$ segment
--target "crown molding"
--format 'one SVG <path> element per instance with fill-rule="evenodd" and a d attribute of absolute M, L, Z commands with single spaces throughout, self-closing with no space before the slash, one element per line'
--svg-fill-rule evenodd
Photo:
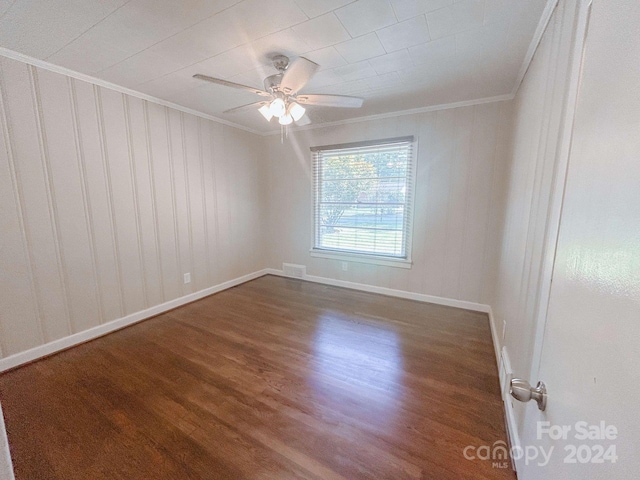
<path fill-rule="evenodd" d="M 516 95 L 522 83 L 531 63 L 548 25 L 559 0 L 548 0 L 539 22 L 520 69 L 512 92 L 513 98 Z"/>
<path fill-rule="evenodd" d="M 512 93 L 496 96 L 443 104 L 385 113 L 365 116 L 330 122 L 320 123 L 316 124 L 290 128 L 289 131 L 302 131 L 362 122 L 417 114 L 436 111 L 478 105 L 482 104 L 512 100 L 516 96 Z M 274 130 L 266 133 L 261 133 L 262 136 L 280 135 L 280 130 Z"/>
<path fill-rule="evenodd" d="M 109 89 L 144 100 L 209 120 L 254 134 L 262 136 L 266 133 L 213 116 L 137 91 L 85 74 L 32 57 L 23 54 L 0 46 L 0 55 L 10 59 L 16 60 L 33 66 L 64 75 Z"/>
<path fill-rule="evenodd" d="M 32 57 L 0 46 L 0 55 L 24 63 L 106 88 L 170 108 L 248 132 L 260 136 L 270 136 L 280 134 L 280 130 L 260 131 L 192 109 L 122 86 Z M 411 115 L 435 111 L 511 100 L 515 97 L 516 87 L 513 93 L 462 101 L 391 112 L 370 115 L 298 127 L 290 127 L 290 131 L 302 131 L 389 118 Z M 552 7 L 547 6 L 545 13 L 549 10 L 546 20 L 538 25 L 536 32 L 541 31 L 537 40 L 532 43 L 529 50 L 533 48 L 533 52 L 523 66 L 523 76 L 531 60 L 548 22 L 557 0 L 551 0 Z"/>

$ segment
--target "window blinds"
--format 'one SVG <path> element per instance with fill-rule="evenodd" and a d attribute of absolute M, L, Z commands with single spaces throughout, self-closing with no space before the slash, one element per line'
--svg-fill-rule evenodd
<path fill-rule="evenodd" d="M 314 227 L 314 250 L 355 253 L 407 259 L 409 256 L 412 212 L 413 177 L 412 164 L 413 136 L 372 142 L 329 146 L 312 148 L 313 159 Z"/>

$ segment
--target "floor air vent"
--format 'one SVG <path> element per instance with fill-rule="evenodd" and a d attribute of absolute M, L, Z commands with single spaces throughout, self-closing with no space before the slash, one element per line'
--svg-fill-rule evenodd
<path fill-rule="evenodd" d="M 301 279 L 305 277 L 306 273 L 306 266 L 302 265 L 283 263 L 283 271 L 285 276 L 295 278 L 299 278 Z"/>

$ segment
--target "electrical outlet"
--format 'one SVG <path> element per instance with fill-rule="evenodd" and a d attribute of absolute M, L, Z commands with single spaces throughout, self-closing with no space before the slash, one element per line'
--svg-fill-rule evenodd
<path fill-rule="evenodd" d="M 348 271 L 348 262 L 343 261 L 342 263 L 341 261 L 341 265 L 342 271 Z"/>
<path fill-rule="evenodd" d="M 185 273 L 184 276 L 184 284 L 187 284 L 191 283 L 191 277 L 190 273 Z"/>

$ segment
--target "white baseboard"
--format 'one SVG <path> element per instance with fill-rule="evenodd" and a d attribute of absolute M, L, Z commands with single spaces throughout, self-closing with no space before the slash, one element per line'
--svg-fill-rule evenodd
<path fill-rule="evenodd" d="M 89 329 L 7 357 L 0 359 L 0 372 L 14 368 L 18 366 L 99 337 L 186 304 L 265 275 L 270 272 L 264 269 L 228 281 L 164 303 L 126 316 Z"/>
<path fill-rule="evenodd" d="M 362 291 L 424 302 L 476 311 L 486 313 L 490 313 L 490 306 L 483 304 L 418 293 L 370 285 L 318 276 L 304 274 L 300 279 L 312 282 Z M 269 274 L 291 278 L 282 271 L 278 269 L 268 268 L 265 272 Z"/>
<path fill-rule="evenodd" d="M 499 369 L 500 368 L 501 356 L 501 342 L 499 338 L 498 333 L 497 327 L 495 324 L 495 318 L 492 310 L 489 305 L 487 314 L 488 313 L 491 332 L 496 360 Z"/>
<path fill-rule="evenodd" d="M 178 307 L 268 274 L 290 278 L 282 270 L 267 268 L 228 281 L 115 320 L 25 351 L 0 359 L 0 372 L 5 371 L 99 337 Z M 302 279 L 311 282 L 401 298 L 470 310 L 489 314 L 492 337 L 496 354 L 496 360 L 500 368 L 500 344 L 494 322 L 493 313 L 489 305 L 405 291 L 305 274 Z M 515 421 L 512 408 L 508 408 L 508 399 L 504 399 L 507 423 L 513 447 L 520 444 L 515 427 Z"/>
<path fill-rule="evenodd" d="M 454 307 L 486 313 L 489 317 L 491 332 L 498 369 L 501 369 L 501 345 L 492 310 L 489 305 L 453 299 L 405 291 L 334 279 L 304 274 L 300 279 L 317 283 L 334 286 L 414 300 L 422 302 Z M 503 396 L 506 424 L 512 447 L 520 447 L 520 441 L 516 426 L 514 414 L 510 402 L 511 396 Z M 268 268 L 265 273 L 290 278 L 295 278 L 284 274 L 282 270 Z M 505 391 L 506 385 L 501 385 L 501 392 Z"/>
<path fill-rule="evenodd" d="M 99 337 L 186 304 L 268 274 L 280 276 L 286 276 L 282 270 L 268 268 L 254 272 L 208 288 L 123 317 L 92 328 L 4 358 L 0 359 L 0 372 L 5 371 Z M 491 313 L 488 305 L 405 291 L 339 280 L 305 274 L 303 279 L 312 282 L 402 298 L 441 305 L 466 309 L 486 313 Z"/>
<path fill-rule="evenodd" d="M 507 350 L 499 339 L 498 330 L 492 310 L 489 306 L 489 318 L 496 359 L 498 367 L 501 391 L 506 427 L 512 449 L 521 449 L 521 444 L 518 432 L 512 403 L 512 399 L 509 393 L 507 382 L 510 383 L 512 371 Z M 512 463 L 517 473 L 518 462 L 512 458 Z M 504 368 L 505 374 L 502 373 Z"/>
<path fill-rule="evenodd" d="M 522 451 L 522 447 L 517 428 L 514 410 L 511 403 L 512 399 L 510 396 L 504 399 L 503 406 L 505 414 L 505 421 L 510 443 L 510 448 L 511 452 L 515 452 Z M 522 458 L 512 456 L 511 455 L 511 460 L 514 471 L 518 472 Z"/>

